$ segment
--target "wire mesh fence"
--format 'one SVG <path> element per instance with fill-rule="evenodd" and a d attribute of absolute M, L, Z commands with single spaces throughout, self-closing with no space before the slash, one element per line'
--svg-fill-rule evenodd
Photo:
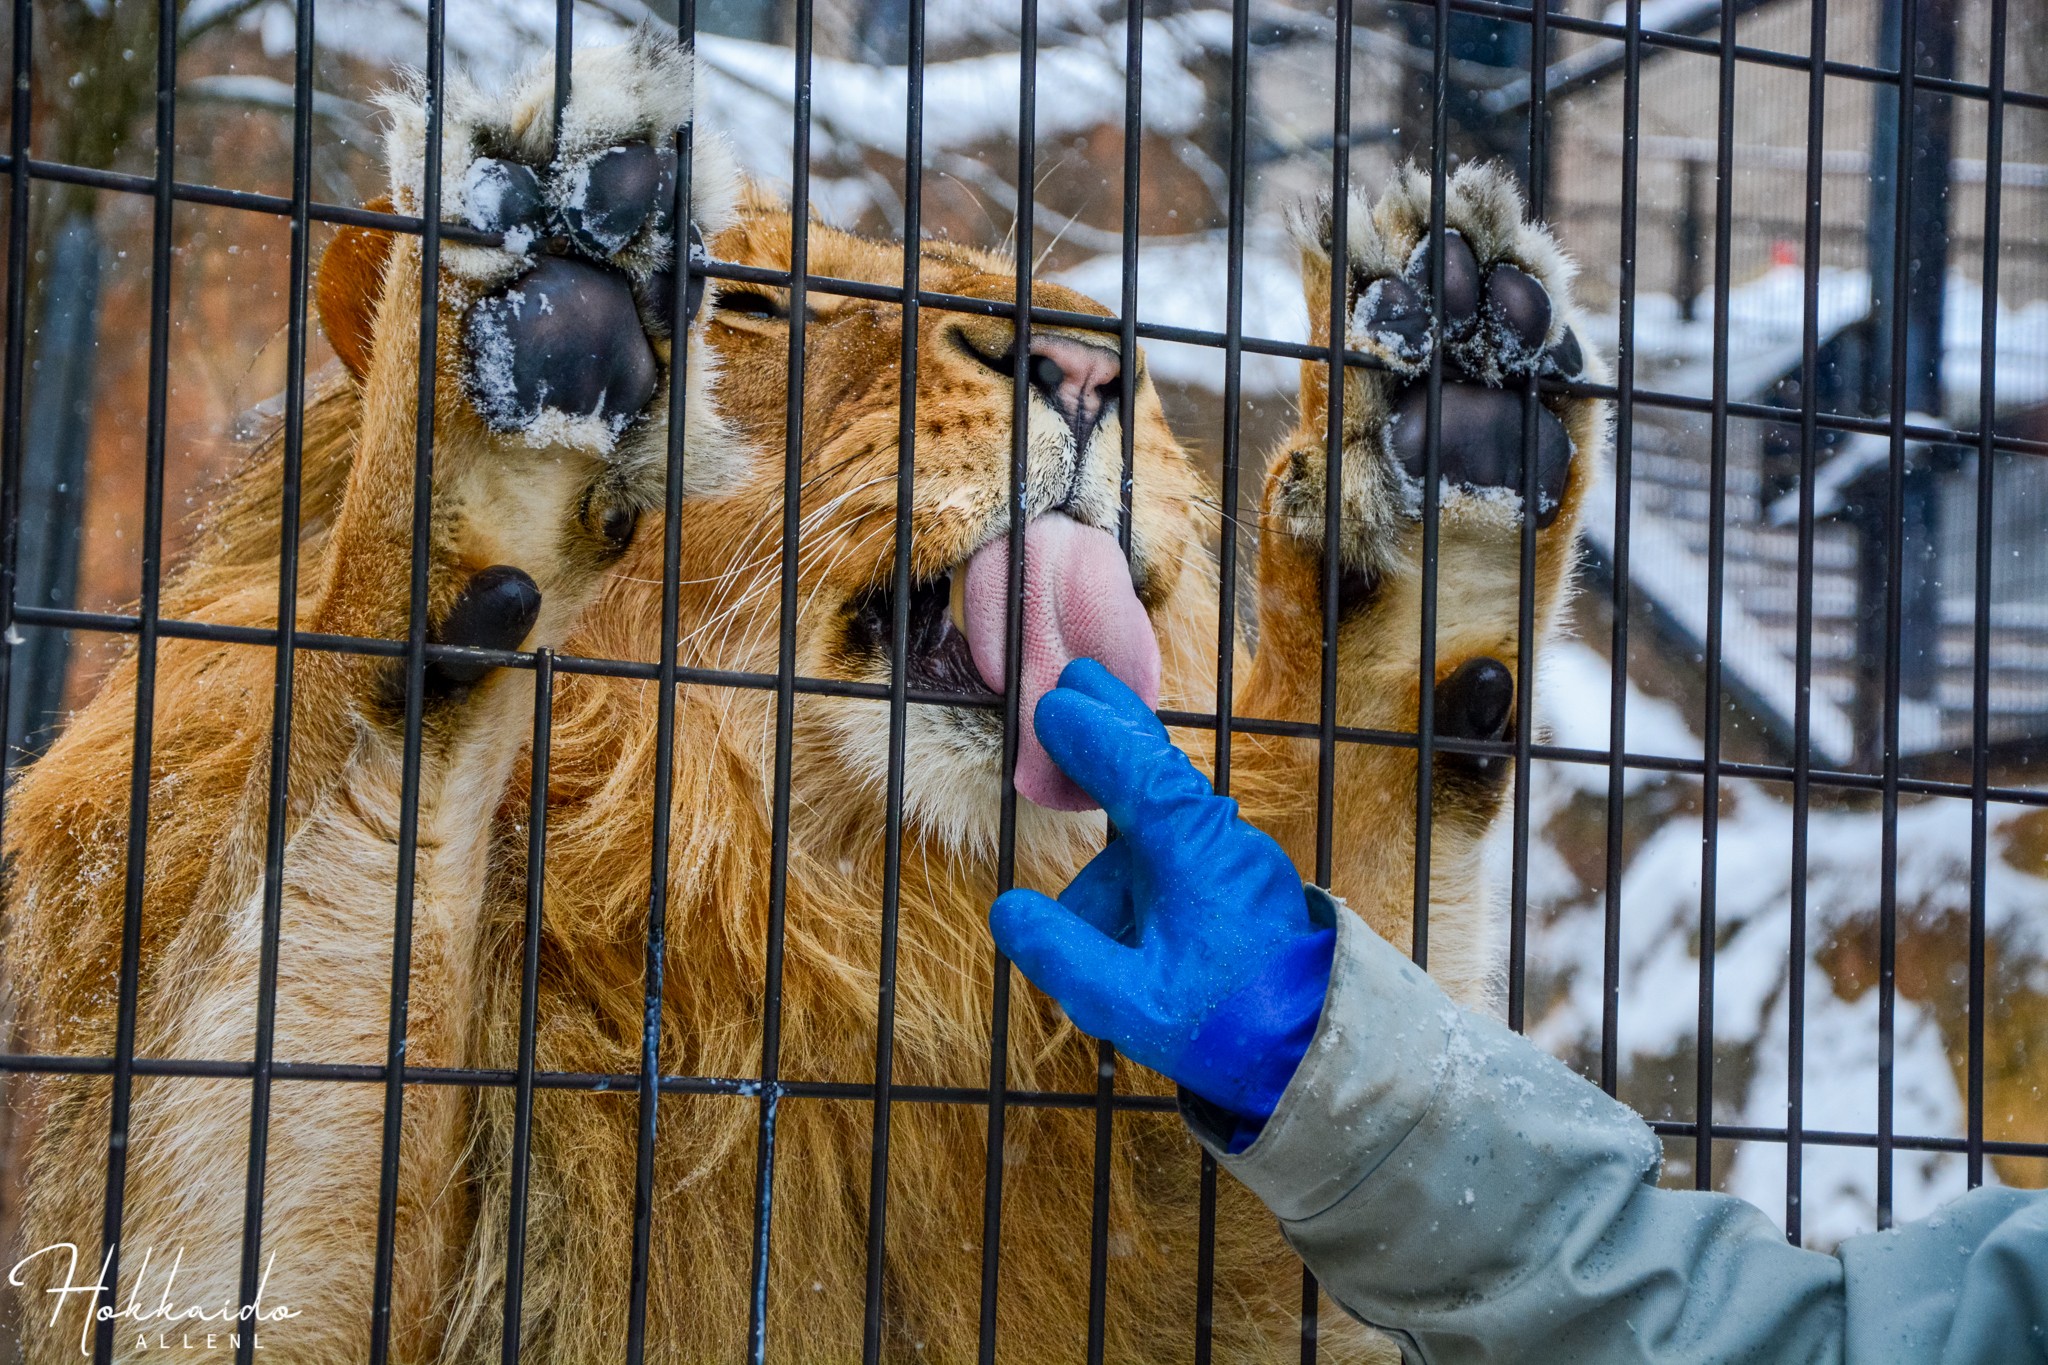
<path fill-rule="evenodd" d="M 1013 14 L 923 0 L 847 7 L 681 3 L 680 12 L 569 2 L 479 10 L 426 1 L 85 6 L 74 14 L 15 0 L 10 55 L 0 790 L 113 668 L 133 668 L 110 1046 L 95 1051 L 16 1046 L 9 1076 L 105 1079 L 91 1152 L 72 1152 L 103 1176 L 96 1228 L 105 1262 L 98 1302 L 117 1303 L 137 1091 L 158 1077 L 232 1081 L 246 1088 L 239 1297 L 259 1295 L 277 1086 L 319 1083 L 381 1092 L 371 1290 L 371 1359 L 404 1358 L 394 1334 L 407 1112 L 424 1091 L 508 1092 L 505 1250 L 495 1307 L 504 1360 L 520 1358 L 538 1107 L 548 1095 L 633 1097 L 623 1337 L 593 1350 L 656 1359 L 657 1154 L 694 1098 L 753 1106 L 746 1318 L 734 1349 L 757 1361 L 777 1353 L 775 1271 L 803 1221 L 780 1203 L 778 1137 L 792 1105 L 865 1109 L 859 1340 L 830 1345 L 870 1361 L 905 1353 L 890 1321 L 891 1203 L 915 1177 L 891 1163 L 898 1114 L 907 1107 L 972 1111 L 983 1150 L 975 1301 L 963 1309 L 980 1360 L 1032 1353 L 1003 1334 L 1005 1189 L 1018 1111 L 1076 1111 L 1091 1126 L 1078 1349 L 1111 1356 L 1124 1255 L 1111 1156 L 1131 1115 L 1171 1115 L 1104 1046 L 1093 1089 L 1020 1087 L 1010 1031 L 1022 989 L 998 958 L 989 978 L 979 1085 L 898 1079 L 901 938 L 915 822 L 912 715 L 932 708 L 993 710 L 1001 719 L 1001 800 L 987 849 L 963 854 L 974 878 L 1006 890 L 1018 878 L 1020 710 L 1036 327 L 1113 346 L 1118 408 L 1154 381 L 1188 446 L 1213 471 L 1221 514 L 1212 705 L 1161 716 L 1182 736 L 1208 735 L 1218 789 L 1228 790 L 1235 746 L 1260 738 L 1313 746 L 1313 837 L 1305 871 L 1330 885 L 1345 836 L 1335 810 L 1341 754 L 1357 746 L 1414 752 L 1413 955 L 1427 965 L 1440 754 L 1512 760 L 1492 851 L 1506 923 L 1502 1004 L 1509 1019 L 1645 1110 L 1666 1141 L 1671 1178 L 1772 1203 L 1794 1241 L 1915 1215 L 1952 1185 L 2048 1176 L 2048 1136 L 2039 1119 L 2048 804 L 2048 559 L 2030 537 L 2048 453 L 2048 88 L 2016 32 L 2025 0 L 1624 1 L 1601 12 L 1459 0 L 1371 8 L 1023 1 Z M 442 92 L 459 68 L 553 51 L 557 128 L 575 97 L 569 53 L 639 21 L 697 47 L 702 126 L 728 128 L 748 171 L 787 185 L 788 269 L 694 257 L 673 233 L 672 316 L 708 278 L 715 288 L 786 291 L 773 645 L 723 660 L 688 646 L 684 549 L 698 504 L 688 497 L 685 366 L 666 376 L 653 658 L 435 642 L 431 545 L 443 246 L 500 239 L 442 217 Z M 1580 637 L 1538 645 L 1536 428 L 1526 423 L 1514 721 L 1499 741 L 1440 734 L 1440 423 L 1422 465 L 1418 713 L 1412 732 L 1339 723 L 1339 621 L 1344 583 L 1320 581 L 1319 707 L 1312 720 L 1242 714 L 1238 642 L 1260 628 L 1250 572 L 1259 488 L 1294 375 L 1332 376 L 1324 437 L 1331 486 L 1342 485 L 1345 370 L 1383 366 L 1348 343 L 1347 221 L 1411 157 L 1432 184 L 1432 265 L 1442 269 L 1446 179 L 1480 157 L 1505 160 L 1579 259 L 1610 382 L 1530 381 L 1524 410 L 1569 395 L 1613 405 L 1614 460 L 1586 497 Z M 164 641 L 269 650 L 253 1050 L 236 1056 L 151 1055 L 143 994 L 152 805 L 182 799 L 156 744 Z M 358 656 L 396 665 L 401 767 L 381 1061 L 318 1061 L 279 1053 L 275 1025 L 289 858 L 294 700 L 306 660 Z M 403 637 L 303 630 L 306 413 L 321 383 L 311 299 L 323 232 L 375 228 L 419 243 L 417 412 Z M 515 1060 L 508 1066 L 420 1065 L 408 1060 L 431 670 L 485 664 L 533 675 L 519 845 Z M 565 689 L 588 677 L 639 685 L 656 719 L 636 925 L 636 1066 L 552 1071 L 540 1059 L 555 726 Z M 909 664 L 921 441 L 920 319 L 1005 320 L 1009 372 L 1005 685 L 978 697 L 922 685 Z M 665 1050 L 678 961 L 672 812 L 683 693 L 765 695 L 766 897 L 735 918 L 758 932 L 758 1064 L 744 1072 L 679 1072 Z M 800 635 L 817 304 L 850 299 L 892 310 L 894 421 L 885 682 L 810 669 Z M 783 1047 L 791 885 L 816 852 L 803 847 L 801 710 L 810 698 L 857 701 L 881 740 L 879 871 L 874 906 L 872 1068 L 863 1075 L 787 1075 Z M 165 615 L 164 576 L 223 478 L 244 369 L 283 393 L 255 421 L 280 431 L 274 605 L 268 626 Z M 418 64 L 430 93 L 417 213 L 360 207 L 366 113 L 332 87 Z M 1324 315 L 1313 334 L 1290 261 L 1282 205 L 1326 193 L 1335 223 Z M 1197 1194 L 1188 1353 L 1217 1353 L 1214 1160 L 1187 1150 Z M 933 289 L 916 242 L 1006 238 L 1015 248 L 1008 295 Z M 891 283 L 812 272 L 813 220 L 834 217 L 907 245 Z M 1141 495 L 1138 422 L 1118 424 L 1123 548 Z M 679 133 L 671 222 L 692 222 L 691 130 Z M 1304 1274 L 1297 1322 L 1302 1360 L 1328 1325 Z M 122 1324 L 103 1316 L 89 1334 L 96 1360 L 126 1357 Z M 1089 313 L 1045 299 L 1046 279 L 1109 306 Z M 1335 499 L 1324 509 L 1325 563 L 1347 534 Z"/>

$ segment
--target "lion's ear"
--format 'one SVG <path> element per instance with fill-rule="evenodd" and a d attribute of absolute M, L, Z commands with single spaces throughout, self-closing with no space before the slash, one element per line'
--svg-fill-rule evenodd
<path fill-rule="evenodd" d="M 320 261 L 315 297 L 322 328 L 339 359 L 359 382 L 365 377 L 370 362 L 372 330 L 393 234 L 383 230 L 346 226 L 334 237 Z M 370 211 L 393 212 L 391 199 L 381 196 L 365 205 Z"/>

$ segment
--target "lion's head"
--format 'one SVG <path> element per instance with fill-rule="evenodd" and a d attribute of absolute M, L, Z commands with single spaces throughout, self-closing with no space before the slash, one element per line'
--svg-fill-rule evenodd
<path fill-rule="evenodd" d="M 797 520 L 795 670 L 798 676 L 888 687 L 895 611 L 906 609 L 908 685 L 906 818 L 954 850 L 992 851 L 998 833 L 1014 421 L 1021 412 L 1030 439 L 1021 497 L 1027 520 L 1021 639 L 1019 830 L 1025 841 L 1078 848 L 1101 830 L 1086 798 L 1052 767 L 1029 731 L 1031 707 L 1070 656 L 1096 655 L 1147 697 L 1189 702 L 1213 656 L 1214 573 L 1206 546 L 1212 497 L 1172 435 L 1140 356 L 1133 414 L 1125 413 L 1115 333 L 1039 322 L 1031 328 L 1028 385 L 1020 403 L 1014 382 L 1016 328 L 1007 317 L 927 304 L 917 310 L 911 594 L 899 604 L 893 580 L 904 318 L 900 304 L 810 290 L 802 329 L 803 425 L 793 471 L 785 461 L 792 367 L 789 290 L 726 280 L 708 302 L 704 337 L 716 361 L 712 402 L 754 464 L 729 491 L 686 504 L 681 565 L 683 665 L 773 674 L 780 640 L 785 512 Z M 805 695 L 797 717 L 801 803 L 835 821 L 872 813 L 885 793 L 889 730 L 880 700 Z M 1012 262 L 993 253 L 931 240 L 918 253 L 922 291 L 1009 306 L 1018 287 Z M 805 242 L 810 275 L 900 288 L 904 249 L 812 222 Z M 788 272 L 795 247 L 789 210 L 757 194 L 712 248 L 722 262 Z M 644 534 L 620 576 L 624 590 L 646 603 L 661 575 L 662 538 Z M 1033 284 L 1036 308 L 1105 317 L 1102 305 L 1052 283 Z M 1121 486 L 1125 422 L 1134 425 L 1133 512 L 1125 563 Z M 733 706 L 757 722 L 766 712 L 762 693 L 734 693 Z M 785 479 L 793 474 L 800 505 L 785 508 Z"/>

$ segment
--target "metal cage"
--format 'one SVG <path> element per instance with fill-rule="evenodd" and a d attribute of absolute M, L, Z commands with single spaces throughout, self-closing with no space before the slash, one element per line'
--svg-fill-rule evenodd
<path fill-rule="evenodd" d="M 358 224 L 422 238 L 426 280 L 434 280 L 443 240 L 478 240 L 474 229 L 438 220 L 439 114 L 428 136 L 427 204 L 422 218 L 320 202 L 314 195 L 314 0 L 298 0 L 288 195 L 216 187 L 177 177 L 179 5 L 159 0 L 154 171 L 150 176 L 36 158 L 33 92 L 54 73 L 38 70 L 30 0 L 13 4 L 3 490 L 0 492 L 0 696 L 27 686 L 19 659 L 40 634 L 101 632 L 134 636 L 138 670 L 117 1042 L 112 1056 L 0 1058 L 8 1073 L 67 1072 L 111 1077 L 104 1245 L 114 1248 L 121 1228 L 131 1093 L 136 1076 L 204 1076 L 246 1079 L 252 1092 L 243 1264 L 245 1303 L 253 1292 L 262 1245 L 268 1103 L 274 1080 L 381 1084 L 385 1095 L 373 1361 L 387 1355 L 401 1113 L 412 1086 L 510 1087 L 516 1094 L 514 1230 L 505 1304 L 504 1359 L 518 1358 L 529 1138 L 535 1089 L 635 1092 L 639 1134 L 629 1360 L 643 1359 L 654 1153 L 661 1095 L 750 1096 L 759 1105 L 750 1360 L 766 1354 L 777 1129 L 789 1097 L 873 1103 L 865 1358 L 882 1352 L 882 1251 L 887 1223 L 892 1105 L 973 1105 L 987 1109 L 981 1358 L 994 1360 L 1005 1117 L 1013 1105 L 1092 1111 L 1097 1158 L 1090 1231 L 1089 1359 L 1103 1357 L 1110 1192 L 1106 1157 L 1120 1108 L 1162 1108 L 1159 1101 L 1122 1095 L 1113 1088 L 1117 1058 L 1106 1045 L 1094 1093 L 1027 1093 L 1012 1089 L 1004 1036 L 1012 978 L 1000 963 L 986 1088 L 905 1087 L 892 1081 L 897 896 L 907 707 L 962 703 L 919 694 L 905 680 L 909 537 L 899 534 L 893 680 L 884 688 L 803 677 L 795 670 L 797 501 L 788 497 L 783 524 L 780 665 L 773 674 L 682 668 L 677 662 L 677 560 L 689 509 L 682 496 L 682 423 L 671 422 L 662 662 L 487 654 L 429 643 L 425 611 L 436 301 L 428 288 L 420 376 L 410 635 L 404 641 L 325 637 L 296 628 L 298 460 L 315 224 Z M 1738 43 L 1737 21 L 1754 6 L 1707 5 L 1708 18 L 1668 30 L 1647 25 L 1643 0 L 1626 0 L 1618 21 L 1496 0 L 1399 0 L 1373 20 L 1392 19 L 1426 35 L 1429 130 L 1420 143 L 1437 193 L 1431 226 L 1442 259 L 1442 187 L 1452 159 L 1455 27 L 1472 20 L 1514 34 L 1527 77 L 1510 100 L 1535 210 L 1545 213 L 1557 152 L 1551 135 L 1551 59 L 1560 34 L 1601 40 L 1620 85 L 1617 378 L 1611 386 L 1563 386 L 1613 402 L 1618 440 L 1600 589 L 1611 616 L 1609 740 L 1602 748 L 1538 742 L 1533 649 L 1523 652 L 1510 742 L 1442 740 L 1433 727 L 1438 452 L 1433 439 L 1423 486 L 1426 575 L 1419 734 L 1363 732 L 1335 724 L 1336 575 L 1327 575 L 1320 725 L 1269 722 L 1231 713 L 1231 636 L 1238 620 L 1238 531 L 1226 518 L 1216 714 L 1165 713 L 1172 726 L 1214 731 L 1218 787 L 1228 790 L 1232 736 L 1252 732 L 1312 738 L 1320 748 L 1318 877 L 1330 875 L 1333 764 L 1340 745 L 1396 745 L 1420 756 L 1414 957 L 1426 963 L 1429 906 L 1430 756 L 1440 748 L 1512 758 L 1508 1019 L 1528 1022 L 1532 775 L 1539 764 L 1573 765 L 1605 776 L 1603 1000 L 1596 1078 L 1615 1091 L 1624 1054 L 1619 1004 L 1622 956 L 1624 824 L 1619 814 L 1632 773 L 1675 773 L 1700 784 L 1699 963 L 1692 1113 L 1654 1124 L 1673 1149 L 1688 1153 L 1692 1181 L 1715 1183 L 1717 1140 L 1782 1145 L 1787 1163 L 1783 1217 L 1800 1234 L 1802 1153 L 1817 1147 L 1868 1149 L 1877 1169 L 1879 1222 L 1888 1221 L 1894 1156 L 1902 1151 L 1963 1153 L 1970 1183 L 1984 1181 L 1987 1154 L 2048 1159 L 2048 1145 L 1987 1139 L 1985 1077 L 1987 811 L 2048 805 L 2048 787 L 1994 783 L 1993 614 L 1995 471 L 2001 461 L 2048 457 L 2048 435 L 1998 429 L 1994 362 L 2006 113 L 2048 111 L 2048 93 L 2007 89 L 2008 0 L 1988 0 L 1988 75 L 1980 82 L 1928 71 L 1918 59 L 1886 64 L 1827 59 L 1829 0 L 1811 0 L 1804 53 Z M 536 948 L 544 907 L 539 876 L 528 890 L 521 1049 L 515 1070 L 466 1071 L 408 1065 L 411 865 L 416 850 L 423 678 L 430 659 L 478 657 L 536 674 L 529 865 L 548 852 L 545 814 L 553 679 L 585 672 L 653 681 L 662 700 L 660 788 L 667 784 L 679 685 L 771 690 L 776 700 L 774 893 L 769 907 L 764 1045 L 757 1073 L 743 1077 L 672 1074 L 657 1054 L 665 945 L 666 792 L 659 792 L 646 930 L 645 1034 L 639 1069 L 630 1075 L 549 1074 L 535 1069 Z M 156 653 L 159 639 L 222 639 L 275 650 L 263 977 L 255 1054 L 245 1062 L 139 1056 L 135 1041 Z M 1824 789 L 1875 794 L 1881 825 L 1877 1122 L 1869 1132 L 1808 1127 L 1802 1103 L 1803 975 L 1790 973 L 1790 1087 L 1782 1123 L 1735 1125 L 1715 1116 L 1717 845 L 1722 784 L 1735 778 L 1790 792 L 1792 917 L 1786 950 L 1795 963 L 1808 953 L 1805 868 L 1810 795 Z M 40 181 L 149 198 L 151 224 L 145 517 L 139 607 L 131 615 L 25 599 L 21 592 L 25 490 L 45 452 L 30 438 L 30 191 Z M 287 474 L 275 631 L 210 626 L 161 613 L 174 224 L 182 208 L 202 205 L 270 216 L 290 224 Z M 290 706 L 297 651 L 341 651 L 403 660 L 406 691 L 405 800 L 396 888 L 388 1052 L 382 1067 L 315 1065 L 276 1055 L 272 1040 Z M 1819 245 L 1824 230 L 1822 129 L 1832 84 L 1863 88 L 1891 108 L 1892 219 L 1876 235 L 1903 244 L 1913 237 L 1916 136 L 1928 94 L 1983 109 L 1981 415 L 1973 430 L 1923 419 L 1902 397 L 1874 416 L 1824 401 Z M 1130 0 L 1124 22 L 1124 221 L 1118 315 L 1109 319 L 1034 308 L 1030 250 L 1020 252 L 1016 299 L 1004 305 L 928 291 L 905 250 L 899 289 L 810 275 L 812 0 L 793 0 L 795 269 L 791 275 L 676 259 L 676 272 L 787 287 L 792 295 L 786 488 L 800 470 L 807 293 L 886 300 L 903 308 L 898 530 L 908 526 L 914 441 L 915 324 L 921 309 L 975 311 L 1015 320 L 1009 686 L 1002 704 L 1006 773 L 1015 768 L 1021 595 L 1026 343 L 1034 323 L 1093 329 L 1116 339 L 1130 404 L 1140 342 L 1219 349 L 1224 369 L 1221 483 L 1226 507 L 1237 508 L 1246 451 L 1240 441 L 1241 372 L 1246 355 L 1327 365 L 1374 365 L 1339 342 L 1326 349 L 1245 332 L 1248 136 L 1246 108 L 1256 45 L 1252 0 L 1231 0 L 1226 325 L 1220 331 L 1147 321 L 1138 282 L 1145 0 Z M 858 696 L 888 704 L 890 769 L 875 1084 L 786 1080 L 780 1073 L 778 976 L 789 856 L 792 715 L 799 694 Z M 1704 747 L 1697 759 L 1629 752 L 1624 742 L 1632 632 L 1632 488 L 1638 414 L 1677 414 L 1707 422 L 1706 605 L 1699 636 Z M 1893 1120 L 1892 1023 L 1896 996 L 1900 797 L 1934 797 L 1969 804 L 1970 892 L 1966 1119 L 1962 1135 L 1903 1132 Z M 1799 172 L 1804 246 L 1796 393 L 1792 402 L 1749 401 L 1730 391 L 1736 75 L 1747 67 L 1791 73 L 1804 81 L 1808 137 Z M 1706 396 L 1638 382 L 1637 192 L 1648 132 L 1645 55 L 1678 52 L 1714 64 L 1718 126 L 1688 147 L 1695 232 L 1709 235 L 1713 310 Z M 1723 671 L 1731 423 L 1775 423 L 1796 538 L 1789 762 L 1723 756 L 1730 681 Z M 1907 571 L 1910 451 L 1930 447 L 1974 457 L 1969 727 L 1949 772 L 1908 770 L 1901 706 L 1910 709 L 1912 578 Z M 1827 509 L 1817 506 L 1816 469 L 1843 441 L 1877 442 L 1875 680 L 1870 745 L 1830 763 L 1818 758 L 1813 734 L 1816 547 Z M 1349 2 L 1335 7 L 1328 186 L 1337 220 L 1331 335 L 1344 337 L 1344 251 L 1358 18 Z M 1893 248 L 1874 363 L 1891 395 L 1906 395 L 1924 358 L 1913 348 L 1912 252 Z M 923 0 L 907 6 L 904 240 L 920 237 L 926 31 Z M 1034 128 L 1039 0 L 1022 0 L 1018 127 Z M 425 0 L 424 72 L 436 104 L 445 77 L 444 0 Z M 1937 0 L 1898 0 L 1893 52 L 1921 53 Z M 1015 788 L 1005 783 L 997 880 L 1010 885 L 1014 862 Z M 1300 1330 L 1304 1360 L 1316 1353 L 1317 1290 L 1304 1276 Z M 1196 1360 L 1208 1359 L 1211 1256 L 1205 1245 Z M 1213 1234 L 1217 1166 L 1204 1157 L 1200 1171 L 1204 1236 Z M 1535 565 L 1534 459 L 1522 539 L 1523 584 Z M 575 5 L 559 0 L 554 44 L 559 59 L 573 46 Z M 1019 138 L 1018 186 L 1035 186 L 1041 168 L 1030 136 Z M 1339 397 L 1331 403 L 1328 462 L 1340 467 Z M 1017 236 L 1031 242 L 1032 194 L 1020 194 Z M 110 1359 L 115 1325 L 100 1322 L 95 1360 Z M 680 31 L 696 32 L 696 0 L 682 0 Z M 1534 595 L 1525 586 L 1520 621 L 1530 638 Z M 1127 512 L 1133 430 L 1123 431 Z M 1337 507 L 1326 516 L 1326 552 L 1339 536 Z M 689 184 L 679 186 L 678 222 L 687 217 Z M 669 400 L 678 415 L 685 397 L 679 375 Z"/>

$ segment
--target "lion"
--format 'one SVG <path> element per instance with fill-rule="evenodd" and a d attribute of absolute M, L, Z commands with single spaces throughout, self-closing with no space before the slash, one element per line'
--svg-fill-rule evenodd
<path fill-rule="evenodd" d="M 6 961 L 34 1051 L 79 1058 L 116 1052 L 123 954 L 137 965 L 132 1056 L 214 1064 L 212 1074 L 133 1079 L 120 1185 L 120 1294 L 152 1300 L 174 1254 L 178 1301 L 234 1310 L 258 1284 L 260 1347 L 306 1365 L 362 1359 L 380 1331 L 402 1362 L 499 1359 L 509 1333 L 532 1361 L 726 1358 L 756 1344 L 777 1360 L 915 1360 L 975 1359 L 988 1324 L 1000 1360 L 1080 1353 L 1088 1336 L 1098 1048 L 1015 977 L 1002 1012 L 986 916 L 1008 844 L 1016 884 L 1058 888 L 1102 845 L 1106 824 L 1019 727 L 1008 803 L 1002 695 L 1014 675 L 1021 719 L 1070 653 L 1093 652 L 1168 712 L 1214 713 L 1220 640 L 1236 674 L 1228 791 L 1314 877 L 1321 835 L 1333 890 L 1397 945 L 1411 943 L 1417 791 L 1416 751 L 1350 733 L 1415 730 L 1420 709 L 1425 377 L 1442 367 L 1442 428 L 1428 968 L 1459 1000 L 1488 1005 L 1501 959 L 1485 858 L 1510 777 L 1525 488 L 1535 488 L 1535 639 L 1553 634 L 1572 578 L 1579 505 L 1608 439 L 1601 406 L 1551 385 L 1523 419 L 1529 380 L 1601 375 L 1575 334 L 1568 260 L 1501 171 L 1468 166 L 1448 182 L 1444 261 L 1428 261 L 1429 177 L 1416 173 L 1299 219 L 1314 345 L 1327 348 L 1333 247 L 1342 226 L 1346 344 L 1378 362 L 1344 370 L 1338 558 L 1324 558 L 1330 396 L 1325 363 L 1303 362 L 1299 426 L 1271 457 L 1257 507 L 1256 631 L 1220 622 L 1217 548 L 1227 509 L 1169 429 L 1140 354 L 1126 377 L 1110 329 L 1037 323 L 1019 358 L 1011 260 L 941 240 L 915 244 L 923 290 L 971 303 L 905 309 L 859 286 L 900 287 L 906 248 L 807 221 L 742 177 L 713 131 L 689 129 L 688 222 L 672 221 L 691 57 L 648 33 L 624 47 L 578 51 L 558 136 L 546 65 L 499 94 L 449 82 L 440 205 L 480 231 L 442 243 L 435 297 L 426 638 L 419 656 L 300 650 L 285 780 L 271 778 L 273 648 L 167 637 L 158 643 L 139 939 L 123 944 L 124 860 L 139 660 L 122 662 L 9 796 Z M 412 235 L 348 228 L 320 265 L 318 313 L 346 373 L 306 408 L 297 626 L 319 636 L 407 639 L 422 349 L 422 243 Z M 1163 1080 L 1124 1063 L 1107 1148 L 1105 1359 L 1184 1359 L 1197 1333 L 1202 1164 Z M 23 1250 L 65 1246 L 17 1267 L 31 1305 L 98 1266 L 111 1080 L 54 1071 L 33 1078 Z M 276 620 L 283 435 L 256 450 L 163 588 L 163 616 L 265 628 Z M 1223 1360 L 1278 1360 L 1298 1353 L 1302 1274 L 1268 1214 L 1226 1181 L 1214 1204 L 1213 1348 Z M 390 209 L 423 209 L 425 92 L 409 85 L 389 96 Z M 554 651 L 540 885 L 529 884 L 536 651 Z M 396 1178 L 383 1196 L 394 953 L 408 953 Z M 1337 606 L 1331 827 L 1317 829 L 1325 595 Z M 854 286 L 804 292 L 801 429 L 789 432 L 792 291 L 771 284 L 794 266 Z M 77 1351 L 85 1309 L 59 1294 L 57 1314 L 23 1313 L 30 1361 Z M 1008 634 L 1014 412 L 1026 413 L 1020 623 Z M 1393 1358 L 1366 1325 L 1324 1312 L 1321 1350 L 1338 1361 Z M 701 299 L 667 271 L 686 227 L 727 267 Z M 908 599 L 894 575 L 900 430 L 913 430 Z M 258 1125 L 249 1075 L 270 973 L 275 1075 Z M 253 1129 L 266 1133 L 258 1259 L 242 1245 Z M 888 1062 L 886 1206 L 871 1208 L 879 1057 Z M 418 828 L 409 935 L 394 934 L 407 815 Z M 1038 281 L 1034 307 L 1110 319 L 1093 299 Z M 114 1321 L 114 1358 L 142 1357 L 160 1323 Z M 901 743 L 901 858 L 887 850 L 891 749 Z M 285 800 L 280 874 L 265 882 L 272 790 Z M 408 697 L 417 699 L 417 802 L 406 807 Z M 528 1127 L 513 1083 L 528 1047 L 537 1077 Z M 1175 732 L 1214 771 L 1213 725 Z M 662 709 L 665 627 L 676 642 L 673 710 Z M 991 1076 L 1005 1087 L 1004 1128 L 991 1161 Z M 1128 527 L 1120 484 L 1125 422 L 1134 451 Z M 663 1080 L 643 1108 L 639 1077 L 650 1045 Z M 906 348 L 917 358 L 910 422 L 900 406 Z M 900 669 L 908 703 L 893 735 L 888 692 Z M 897 895 L 885 954 L 885 877 Z"/>

